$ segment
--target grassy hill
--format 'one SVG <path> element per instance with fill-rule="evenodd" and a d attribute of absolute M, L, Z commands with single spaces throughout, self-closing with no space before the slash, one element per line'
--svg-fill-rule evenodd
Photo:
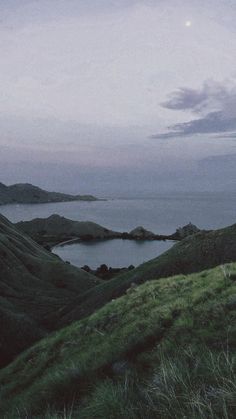
<path fill-rule="evenodd" d="M 139 284 L 155 278 L 162 278 L 178 274 L 188 274 L 194 272 L 198 272 L 222 264 L 236 261 L 236 224 L 222 229 L 209 232 L 200 232 L 189 237 L 176 244 L 165 253 L 127 273 L 121 275 L 88 291 L 83 295 L 79 296 L 73 303 L 73 305 L 68 305 L 62 313 L 64 325 L 73 321 L 89 315 L 108 302 L 124 294 L 132 283 Z M 60 326 L 62 321 L 60 317 Z"/>
<path fill-rule="evenodd" d="M 46 244 L 50 245 L 59 243 L 74 238 L 94 239 L 98 238 L 101 239 L 121 236 L 121 233 L 115 232 L 93 222 L 85 221 L 84 222 L 71 220 L 57 214 L 53 214 L 47 218 L 38 218 L 28 221 L 22 221 L 15 224 L 18 229 L 30 236 L 34 240 L 40 244 Z"/>
<path fill-rule="evenodd" d="M 182 275 L 164 279 L 154 280 L 137 287 L 130 287 L 126 295 L 109 303 L 92 315 L 69 326 L 45 338 L 23 353 L 13 362 L 0 372 L 0 415 L 5 418 L 58 418 L 115 419 L 130 418 L 197 419 L 206 418 L 227 419 L 236 418 L 236 376 L 235 366 L 236 332 L 236 264 L 231 264 L 187 276 Z"/>
<path fill-rule="evenodd" d="M 35 243 L 28 237 L 17 231 L 6 218 L 0 215 L 0 365 L 4 365 L 11 360 L 14 356 L 47 333 L 47 331 L 52 329 L 54 324 L 54 316 L 60 317 L 60 310 L 67 304 L 71 303 L 77 296 L 98 284 L 97 278 L 64 262 Z"/>

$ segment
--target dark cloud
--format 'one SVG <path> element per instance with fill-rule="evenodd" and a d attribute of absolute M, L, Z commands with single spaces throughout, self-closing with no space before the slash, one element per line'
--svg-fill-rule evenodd
<path fill-rule="evenodd" d="M 186 109 L 194 110 L 198 109 L 198 108 L 203 106 L 203 105 L 207 100 L 207 94 L 204 90 L 200 91 L 197 91 L 193 89 L 187 88 L 180 88 L 180 89 L 172 93 L 167 101 L 162 103 L 162 107 L 173 110 L 188 110 Z"/>
<path fill-rule="evenodd" d="M 200 118 L 191 120 L 187 122 L 175 124 L 169 127 L 169 131 L 165 133 L 154 135 L 153 138 L 169 138 L 199 134 L 215 134 L 219 133 L 225 136 L 236 136 L 231 132 L 236 130 L 236 88 L 235 83 L 229 82 L 223 83 L 219 83 L 212 81 L 208 81 L 204 83 L 202 88 L 198 90 L 197 89 L 181 88 L 172 94 L 166 102 L 162 103 L 162 107 L 173 110 L 189 110 L 201 116 Z"/>
<path fill-rule="evenodd" d="M 199 113 L 203 112 L 205 108 L 206 109 L 218 107 L 221 105 L 222 101 L 224 101 L 234 93 L 235 95 L 235 86 L 231 84 L 225 83 L 225 84 L 213 81 L 214 80 L 207 80 L 200 89 L 194 89 L 183 87 L 172 93 L 167 101 L 161 104 L 162 107 L 173 110 L 188 110 Z"/>
<path fill-rule="evenodd" d="M 177 124 L 172 126 L 172 130 L 179 132 L 179 133 L 184 132 L 185 135 L 192 134 L 197 134 L 222 132 L 223 133 L 229 131 L 236 130 L 236 118 L 224 118 L 221 112 L 211 112 L 204 117 L 196 120 L 194 120 L 184 123 Z"/>

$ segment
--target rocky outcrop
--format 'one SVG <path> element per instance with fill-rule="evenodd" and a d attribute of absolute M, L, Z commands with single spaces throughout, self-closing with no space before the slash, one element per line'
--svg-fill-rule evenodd
<path fill-rule="evenodd" d="M 182 227 L 179 227 L 176 231 L 176 236 L 181 240 L 189 236 L 190 235 L 196 234 L 196 233 L 200 232 L 200 229 L 195 225 L 190 222 L 190 223 Z"/>
<path fill-rule="evenodd" d="M 133 237 L 134 239 L 139 240 L 150 239 L 148 240 L 153 239 L 155 238 L 155 234 L 150 231 L 146 230 L 144 227 L 140 226 L 139 226 L 134 229 L 130 231 L 129 235 Z"/>
<path fill-rule="evenodd" d="M 0 205 L 18 203 L 24 204 L 41 203 L 65 202 L 70 201 L 94 201 L 99 199 L 91 195 L 73 195 L 56 192 L 49 192 L 42 189 L 36 186 L 26 183 L 7 186 L 0 182 Z"/>
<path fill-rule="evenodd" d="M 176 231 L 176 232 L 170 235 L 162 235 L 156 234 L 150 231 L 145 229 L 143 226 L 139 226 L 132 230 L 128 233 L 123 233 L 128 235 L 127 239 L 128 238 L 138 240 L 174 240 L 179 241 L 189 236 L 197 233 L 201 231 L 198 227 L 194 225 L 190 222 L 190 223 L 182 227 L 179 227 Z"/>

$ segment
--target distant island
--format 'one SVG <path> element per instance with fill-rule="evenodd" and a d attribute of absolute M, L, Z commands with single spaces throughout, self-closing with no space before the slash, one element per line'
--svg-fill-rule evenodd
<path fill-rule="evenodd" d="M 31 204 L 52 203 L 59 202 L 82 201 L 94 201 L 101 200 L 91 195 L 76 195 L 66 194 L 58 192 L 50 192 L 42 189 L 34 185 L 27 183 L 21 183 L 15 184 L 8 186 L 0 182 L 0 205 L 13 204 L 19 203 L 20 204 Z"/>

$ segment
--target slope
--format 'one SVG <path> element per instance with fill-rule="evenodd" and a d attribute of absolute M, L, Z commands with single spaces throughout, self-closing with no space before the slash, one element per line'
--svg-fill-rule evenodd
<path fill-rule="evenodd" d="M 53 327 L 54 322 L 53 313 L 57 313 L 57 318 L 62 307 L 72 301 L 75 297 L 84 292 L 98 283 L 97 279 L 91 275 L 70 265 L 63 262 L 57 257 L 48 252 L 35 243 L 28 237 L 17 231 L 7 219 L 0 215 L 0 333 L 0 364 L 4 364 L 10 360 L 18 353 Z"/>
<path fill-rule="evenodd" d="M 128 294 L 110 303 L 86 319 L 76 322 L 46 338 L 22 354 L 10 365 L 0 372 L 1 404 L 1 414 L 5 417 L 14 417 L 15 412 L 22 412 L 29 417 L 43 417 L 48 406 L 53 406 L 56 411 L 64 410 L 73 403 L 74 412 L 69 415 L 73 418 L 166 418 L 234 418 L 236 413 L 235 382 L 235 363 L 232 358 L 236 348 L 236 263 L 200 273 L 152 281 L 129 290 Z M 181 354 L 184 358 L 179 371 L 173 360 Z M 169 356 L 172 361 L 162 371 Z M 46 417 L 64 417 L 50 414 Z"/>

